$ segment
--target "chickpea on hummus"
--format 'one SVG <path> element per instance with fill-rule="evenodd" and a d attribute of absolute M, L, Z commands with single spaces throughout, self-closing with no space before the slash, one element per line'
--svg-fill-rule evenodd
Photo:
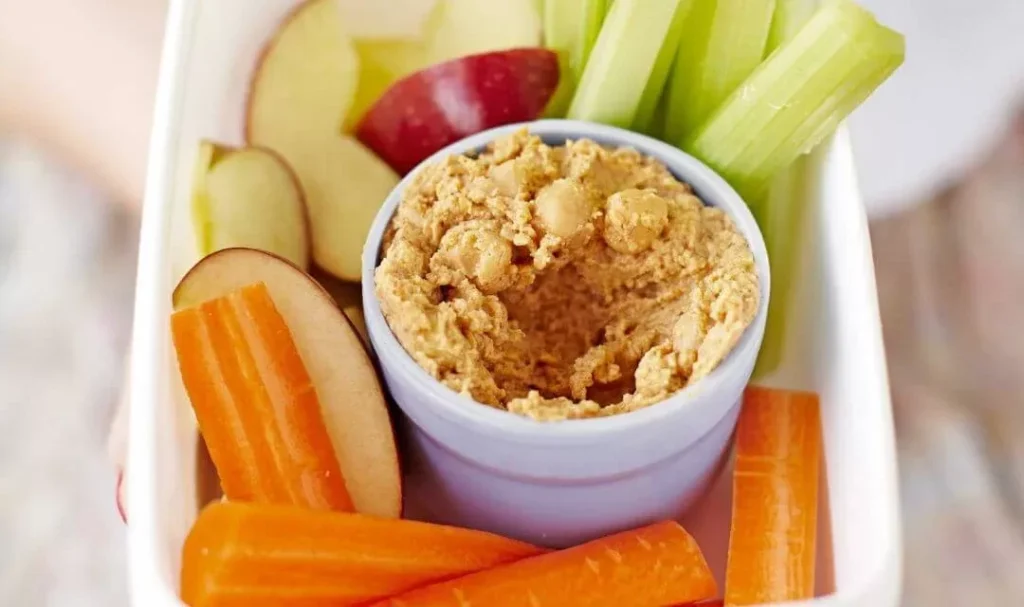
<path fill-rule="evenodd" d="M 722 361 L 757 314 L 759 289 L 753 256 L 747 242 L 723 211 L 706 206 L 659 162 L 628 148 L 609 149 L 585 139 L 552 148 L 524 130 L 496 141 L 479 157 L 456 156 L 419 170 L 405 192 L 385 239 L 383 259 L 375 274 L 375 288 L 390 328 L 417 363 L 445 385 L 479 402 L 540 420 L 560 420 L 625 413 L 653 404 L 707 375 Z"/>

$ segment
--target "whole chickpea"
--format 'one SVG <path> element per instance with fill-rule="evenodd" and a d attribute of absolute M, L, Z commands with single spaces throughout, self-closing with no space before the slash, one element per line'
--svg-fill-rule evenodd
<path fill-rule="evenodd" d="M 512 275 L 512 245 L 492 227 L 481 222 L 470 221 L 454 227 L 445 234 L 440 243 L 437 255 L 439 263 L 460 271 L 477 285 L 484 292 L 493 293 L 507 287 Z"/>
<path fill-rule="evenodd" d="M 575 182 L 565 179 L 558 179 L 541 189 L 535 199 L 536 215 L 543 229 L 549 233 L 562 238 L 569 238 L 578 233 L 582 228 L 588 224 L 594 209 L 582 188 Z"/>
<path fill-rule="evenodd" d="M 609 196 L 607 201 L 604 237 L 607 244 L 617 252 L 633 254 L 647 250 L 663 232 L 668 223 L 668 203 L 653 190 L 627 189 Z"/>

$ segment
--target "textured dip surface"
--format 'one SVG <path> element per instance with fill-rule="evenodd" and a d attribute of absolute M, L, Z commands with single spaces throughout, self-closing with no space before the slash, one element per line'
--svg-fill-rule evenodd
<path fill-rule="evenodd" d="M 755 317 L 759 303 L 759 284 L 750 247 L 726 213 L 705 205 L 659 162 L 628 148 L 609 149 L 586 139 L 551 148 L 524 130 L 497 141 L 478 157 L 455 156 L 419 170 L 406 190 L 384 241 L 384 257 L 375 274 L 375 289 L 390 328 L 417 363 L 445 385 L 482 403 L 541 420 L 584 418 L 628 412 L 656 403 L 708 374 L 723 360 Z"/>

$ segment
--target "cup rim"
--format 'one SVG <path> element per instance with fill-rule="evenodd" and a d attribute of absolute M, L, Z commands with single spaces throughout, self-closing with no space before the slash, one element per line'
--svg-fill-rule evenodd
<path fill-rule="evenodd" d="M 497 127 L 467 137 L 445 147 L 422 162 L 402 179 L 387 196 L 372 224 L 362 254 L 362 289 L 364 313 L 371 342 L 382 369 L 402 376 L 420 391 L 433 408 L 430 412 L 462 425 L 470 425 L 484 434 L 533 442 L 580 442 L 655 424 L 685 411 L 696 416 L 696 410 L 719 409 L 708 422 L 715 423 L 731 409 L 735 402 L 720 402 L 700 396 L 728 386 L 731 378 L 745 366 L 753 367 L 764 334 L 770 295 L 770 266 L 763 236 L 746 202 L 719 174 L 697 159 L 678 148 L 649 136 L 613 126 L 567 119 L 542 119 Z M 660 401 L 637 410 L 612 416 L 554 421 L 540 421 L 480 403 L 451 389 L 433 377 L 417 363 L 398 340 L 383 315 L 374 287 L 374 275 L 380 259 L 383 235 L 401 200 L 401 195 L 419 169 L 448 157 L 482 149 L 495 139 L 524 128 L 543 139 L 592 139 L 602 144 L 633 148 L 664 163 L 677 178 L 691 186 L 705 204 L 720 208 L 728 214 L 748 242 L 754 257 L 761 295 L 757 315 L 724 360 L 707 376 Z M 416 420 L 415 404 L 398 402 L 399 408 Z M 388 352 L 387 361 L 381 352 Z"/>

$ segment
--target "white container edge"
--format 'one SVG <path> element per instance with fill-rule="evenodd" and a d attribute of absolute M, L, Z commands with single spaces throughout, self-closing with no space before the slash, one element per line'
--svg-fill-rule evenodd
<path fill-rule="evenodd" d="M 815 319 L 809 323 L 790 323 L 790 348 L 779 371 L 763 383 L 817 390 L 822 397 L 831 525 L 835 593 L 799 604 L 819 607 L 897 605 L 899 596 L 902 566 L 895 449 L 891 407 L 867 222 L 856 184 L 856 177 L 847 134 L 843 130 L 815 156 L 821 162 L 813 185 L 816 200 L 808 219 L 804 258 L 807 263 L 795 317 Z M 171 286 L 181 268 L 175 268 L 174 217 L 196 143 L 181 129 L 188 110 L 203 104 L 188 103 L 189 81 L 198 31 L 214 31 L 220 22 L 199 29 L 201 0 L 171 0 L 157 95 L 141 231 L 131 364 L 128 489 L 130 586 L 133 604 L 148 607 L 181 606 L 176 594 L 180 545 L 194 512 L 194 488 L 190 486 L 193 453 L 185 453 L 192 432 L 190 413 L 172 410 L 177 397 L 167 330 Z M 226 3 L 255 12 L 258 4 L 291 5 L 293 0 L 232 1 Z M 285 13 L 260 18 L 276 21 Z"/>

